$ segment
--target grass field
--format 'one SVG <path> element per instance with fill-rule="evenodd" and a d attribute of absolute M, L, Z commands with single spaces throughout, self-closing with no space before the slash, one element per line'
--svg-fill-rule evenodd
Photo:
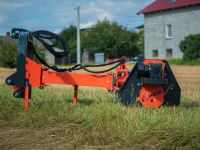
<path fill-rule="evenodd" d="M 0 69 L 0 149 L 47 149 L 99 149 L 200 149 L 200 66 L 171 66 L 182 89 L 182 98 L 180 107 L 164 107 L 157 109 L 131 108 L 125 107 L 117 102 L 117 98 L 113 95 L 104 90 L 97 88 L 80 88 L 79 93 L 79 104 L 75 106 L 72 104 L 73 92 L 71 87 L 56 86 L 48 87 L 42 90 L 38 89 L 33 90 L 33 97 L 30 103 L 31 107 L 29 113 L 24 113 L 23 108 L 23 102 L 12 97 L 12 88 L 3 83 L 3 79 L 15 70 L 4 69 Z"/>

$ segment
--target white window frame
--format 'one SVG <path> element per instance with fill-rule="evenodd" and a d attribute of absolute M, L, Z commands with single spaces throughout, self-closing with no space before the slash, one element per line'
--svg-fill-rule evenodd
<path fill-rule="evenodd" d="M 166 39 L 171 39 L 172 37 L 172 24 L 167 24 L 166 27 L 166 34 L 165 32 Z M 170 33 L 170 29 L 171 31 L 171 36 Z"/>

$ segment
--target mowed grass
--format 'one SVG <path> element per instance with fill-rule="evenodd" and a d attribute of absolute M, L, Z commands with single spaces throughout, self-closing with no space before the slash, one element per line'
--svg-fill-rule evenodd
<path fill-rule="evenodd" d="M 116 96 L 100 88 L 80 88 L 79 93 L 79 102 L 75 107 L 72 103 L 73 95 L 73 88 L 69 87 L 57 86 L 47 87 L 44 89 L 34 89 L 32 97 L 30 101 L 30 109 L 28 113 L 24 113 L 22 100 L 13 98 L 12 93 L 12 88 L 2 83 L 0 85 L 0 149 L 88 149 L 173 149 L 200 149 L 200 66 L 171 66 L 174 72 L 182 89 L 182 98 L 180 107 L 162 107 L 158 109 L 148 109 L 136 107 L 132 108 L 126 107 L 119 103 Z"/>

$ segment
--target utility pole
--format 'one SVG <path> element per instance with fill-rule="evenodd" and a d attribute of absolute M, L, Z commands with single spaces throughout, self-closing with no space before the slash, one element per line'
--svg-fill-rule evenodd
<path fill-rule="evenodd" d="M 77 12 L 77 64 L 80 64 L 81 62 L 81 60 L 80 55 L 81 55 L 80 52 L 81 54 L 80 49 L 80 7 L 79 6 L 76 8 Z"/>

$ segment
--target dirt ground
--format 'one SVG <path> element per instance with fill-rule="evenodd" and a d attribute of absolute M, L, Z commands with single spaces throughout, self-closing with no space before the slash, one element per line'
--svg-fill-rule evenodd
<path fill-rule="evenodd" d="M 0 81 L 1 85 L 2 83 L 6 83 L 5 82 L 6 77 L 7 77 L 16 71 L 15 70 L 15 69 L 1 68 L 0 69 Z"/>

